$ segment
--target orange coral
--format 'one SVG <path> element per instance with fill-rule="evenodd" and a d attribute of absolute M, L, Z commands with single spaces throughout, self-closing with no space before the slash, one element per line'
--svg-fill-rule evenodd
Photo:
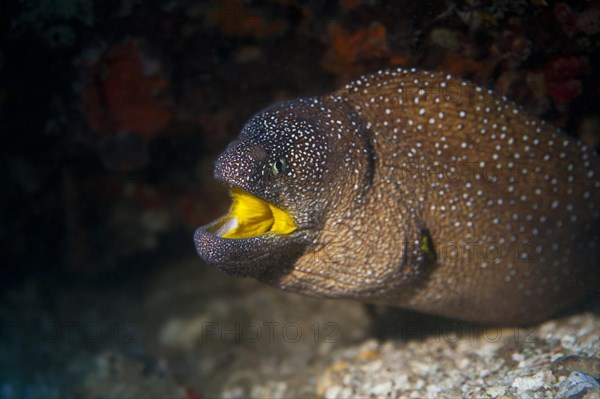
<path fill-rule="evenodd" d="M 259 39 L 274 35 L 278 35 L 284 32 L 287 27 L 287 23 L 284 19 L 278 18 L 271 21 L 268 21 L 260 15 L 258 11 L 249 9 L 243 6 L 239 1 L 231 0 L 220 0 L 212 13 L 212 20 L 219 28 L 224 35 L 229 36 L 250 36 Z"/>
<path fill-rule="evenodd" d="M 362 2 L 362 0 L 339 0 L 340 5 L 345 9 L 348 10 L 350 10 L 359 6 Z"/>
<path fill-rule="evenodd" d="M 138 135 L 145 139 L 151 139 L 161 132 L 170 122 L 173 116 L 173 100 L 167 95 L 168 87 L 168 82 L 164 76 L 146 63 L 137 44 L 132 40 L 127 40 L 108 48 L 89 68 L 93 80 L 85 87 L 83 97 L 83 106 L 87 116 L 90 127 L 98 133 L 111 134 L 122 132 L 133 133 Z"/>
<path fill-rule="evenodd" d="M 362 28 L 354 32 L 348 32 L 335 22 L 330 25 L 331 49 L 323 63 L 324 68 L 329 71 L 338 74 L 355 74 L 361 61 L 372 59 L 381 59 L 389 57 L 389 51 L 386 38 L 386 27 L 379 23 L 374 23 L 368 28 Z"/>
<path fill-rule="evenodd" d="M 477 75 L 484 78 L 491 75 L 493 70 L 498 65 L 498 60 L 494 58 L 488 58 L 480 60 L 476 60 L 450 51 L 444 51 L 444 60 L 442 61 L 437 69 L 441 71 L 455 75 L 455 76 L 468 77 L 474 79 Z"/>
<path fill-rule="evenodd" d="M 332 45 L 332 49 L 337 59 L 341 62 L 351 64 L 362 58 L 384 57 L 388 52 L 386 40 L 386 27 L 377 23 L 366 29 L 364 28 L 352 33 L 346 31 L 336 23 L 331 26 Z"/>

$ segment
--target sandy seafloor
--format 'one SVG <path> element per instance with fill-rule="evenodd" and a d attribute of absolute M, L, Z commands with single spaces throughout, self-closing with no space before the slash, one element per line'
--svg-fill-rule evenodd
<path fill-rule="evenodd" d="M 592 302 L 577 311 L 538 325 L 518 329 L 459 322 L 414 314 L 384 307 L 369 307 L 355 302 L 312 299 L 267 288 L 252 280 L 232 278 L 203 266 L 199 260 L 193 258 L 166 266 L 133 290 L 128 286 L 99 294 L 82 289 L 60 293 L 53 309 L 44 309 L 44 298 L 37 296 L 34 287 L 10 293 L 11 301 L 0 308 L 0 316 L 6 321 L 0 343 L 0 395 L 3 399 L 22 398 L 262 398 L 441 397 L 542 398 L 567 397 L 564 392 L 575 393 L 577 397 L 596 398 L 600 392 L 596 383 L 581 379 L 577 372 L 599 378 L 600 323 L 599 304 Z"/>

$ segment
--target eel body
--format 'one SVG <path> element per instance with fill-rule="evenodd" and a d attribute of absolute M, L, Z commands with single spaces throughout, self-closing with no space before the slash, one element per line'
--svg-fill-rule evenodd
<path fill-rule="evenodd" d="M 598 293 L 600 258 L 600 158 L 590 148 L 527 113 L 517 105 L 487 89 L 445 74 L 398 69 L 381 71 L 358 79 L 330 95 L 290 101 L 272 106 L 254 116 L 215 163 L 215 177 L 232 188 L 233 203 L 229 214 L 196 231 L 195 244 L 201 259 L 233 275 L 253 277 L 280 288 L 313 296 L 354 299 L 371 303 L 387 304 L 444 316 L 482 322 L 529 323 L 544 319 L 582 300 L 587 294 Z"/>

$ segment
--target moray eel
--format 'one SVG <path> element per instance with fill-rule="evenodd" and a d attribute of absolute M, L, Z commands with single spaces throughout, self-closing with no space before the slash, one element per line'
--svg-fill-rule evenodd
<path fill-rule="evenodd" d="M 594 293 L 599 288 L 600 242 L 600 158 L 590 148 L 527 113 L 521 107 L 487 89 L 449 75 L 397 68 L 365 76 L 327 96 L 294 100 L 275 105 L 254 116 L 215 162 L 215 177 L 230 187 L 233 203 L 228 214 L 196 231 L 194 238 L 198 254 L 207 263 L 233 275 L 252 277 L 282 289 L 318 297 L 351 298 L 365 302 L 393 305 L 442 316 L 482 322 L 530 323 L 545 319 Z"/>

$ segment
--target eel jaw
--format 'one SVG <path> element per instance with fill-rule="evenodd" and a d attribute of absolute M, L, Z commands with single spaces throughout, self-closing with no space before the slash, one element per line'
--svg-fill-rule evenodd
<path fill-rule="evenodd" d="M 210 224 L 198 228 L 194 235 L 195 244 L 198 255 L 208 264 L 212 264 L 229 273 L 240 276 L 252 276 L 256 277 L 263 272 L 266 265 L 265 258 L 272 257 L 278 253 L 283 246 L 291 245 L 294 240 L 287 239 L 296 236 L 297 227 L 291 216 L 285 211 L 261 199 L 238 187 L 230 186 L 230 192 L 233 201 L 228 213 Z"/>
<path fill-rule="evenodd" d="M 295 231 L 298 228 L 289 213 L 263 200 L 236 186 L 230 186 L 230 194 L 232 198 L 232 204 L 227 215 L 223 216 L 213 223 L 206 226 L 206 230 L 216 236 L 228 239 L 243 239 L 267 234 L 288 235 Z"/>

